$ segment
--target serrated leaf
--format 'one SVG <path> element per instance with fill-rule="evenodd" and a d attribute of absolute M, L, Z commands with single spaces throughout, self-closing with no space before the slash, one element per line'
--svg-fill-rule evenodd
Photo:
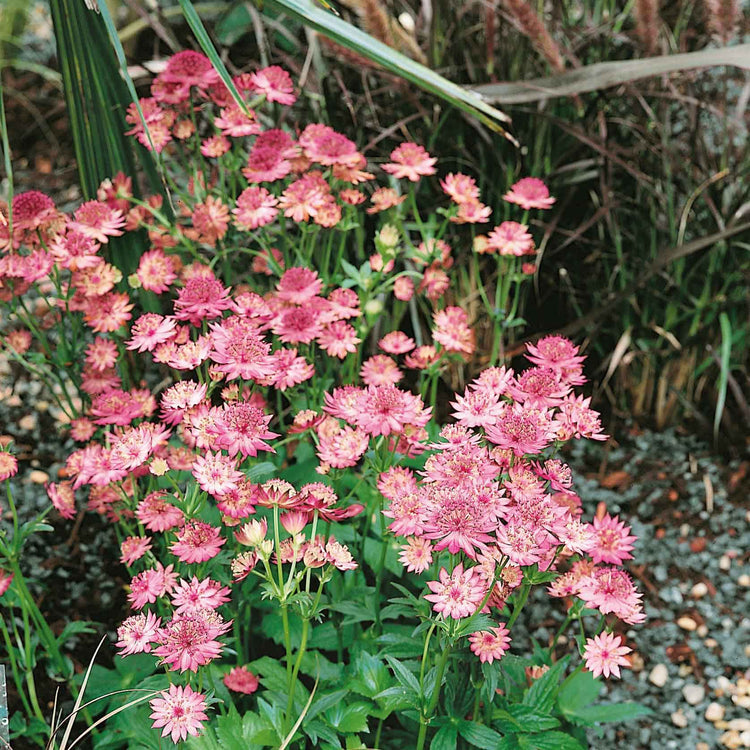
<path fill-rule="evenodd" d="M 461 720 L 458 724 L 458 729 L 461 736 L 474 746 L 481 748 L 488 748 L 495 747 L 502 739 L 502 735 L 485 725 L 480 724 L 476 722 Z"/>
<path fill-rule="evenodd" d="M 478 631 L 489 631 L 493 628 L 497 627 L 497 622 L 488 615 L 479 613 L 467 618 L 459 627 L 456 634 L 458 636 L 469 635 Z"/>
<path fill-rule="evenodd" d="M 402 710 L 409 706 L 418 709 L 420 708 L 420 698 L 418 693 L 410 690 L 402 686 L 394 686 L 384 690 L 377 694 L 373 698 L 391 713 L 397 710 Z"/>
<path fill-rule="evenodd" d="M 327 717 L 332 725 L 342 734 L 354 734 L 368 731 L 367 719 L 370 709 L 370 705 L 363 702 L 359 702 L 348 705 L 339 704 L 327 713 Z"/>
<path fill-rule="evenodd" d="M 431 750 L 456 750 L 458 735 L 458 727 L 453 723 L 449 723 L 444 725 L 438 730 L 429 746 Z"/>
<path fill-rule="evenodd" d="M 310 707 L 307 713 L 307 719 L 312 719 L 319 714 L 325 711 L 331 707 L 339 703 L 349 692 L 347 689 L 342 689 L 332 693 L 321 695 L 317 697 Z"/>
<path fill-rule="evenodd" d="M 565 657 L 553 665 L 539 678 L 535 680 L 525 693 L 523 699 L 522 703 L 535 709 L 540 713 L 550 713 L 554 705 L 559 687 L 560 678 L 567 665 L 568 657 Z"/>
<path fill-rule="evenodd" d="M 552 715 L 540 712 L 531 707 L 520 704 L 515 704 L 508 707 L 508 712 L 513 718 L 522 727 L 524 732 L 532 733 L 546 731 L 558 727 L 560 724 L 559 720 Z"/>
<path fill-rule="evenodd" d="M 419 682 L 416 676 L 399 660 L 389 655 L 385 655 L 385 658 L 395 675 L 400 684 L 418 695 L 422 694 L 421 693 Z"/>

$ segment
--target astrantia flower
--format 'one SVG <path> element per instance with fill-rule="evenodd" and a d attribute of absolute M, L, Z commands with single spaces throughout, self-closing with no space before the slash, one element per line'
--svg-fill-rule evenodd
<path fill-rule="evenodd" d="M 387 386 L 394 385 L 403 379 L 403 374 L 393 359 L 386 355 L 374 355 L 366 360 L 360 369 L 360 376 L 365 384 L 371 386 Z"/>
<path fill-rule="evenodd" d="M 161 619 L 149 611 L 126 618 L 117 630 L 118 640 L 116 647 L 120 649 L 119 654 L 123 656 L 139 653 L 149 653 L 152 647 L 152 643 L 156 642 L 158 630 L 161 624 Z"/>
<path fill-rule="evenodd" d="M 166 491 L 158 490 L 147 495 L 139 504 L 136 510 L 136 517 L 150 532 L 162 532 L 182 524 L 184 517 L 183 511 L 169 502 Z"/>
<path fill-rule="evenodd" d="M 244 458 L 248 456 L 256 456 L 259 450 L 275 452 L 273 448 L 265 441 L 280 436 L 267 428 L 272 416 L 266 414 L 258 407 L 248 402 L 239 402 L 224 405 L 221 409 L 216 411 L 216 417 L 209 431 L 216 436 L 216 447 L 227 450 L 230 456 L 235 456 L 239 453 Z"/>
<path fill-rule="evenodd" d="M 155 313 L 145 313 L 134 322 L 131 328 L 131 337 L 126 343 L 126 349 L 141 352 L 154 350 L 158 345 L 171 339 L 176 334 L 176 324 L 174 320 Z"/>
<path fill-rule="evenodd" d="M 520 457 L 526 454 L 535 454 L 540 452 L 554 441 L 557 424 L 549 410 L 527 407 L 521 404 L 515 403 L 510 407 L 505 409 L 495 424 L 486 426 L 487 438 L 493 443 L 503 448 L 508 448 L 513 450 L 516 456 Z"/>
<path fill-rule="evenodd" d="M 172 55 L 167 62 L 167 66 L 160 76 L 166 82 L 179 84 L 188 88 L 193 86 L 204 90 L 220 81 L 219 75 L 208 58 L 204 54 L 190 50 L 185 50 Z"/>
<path fill-rule="evenodd" d="M 58 511 L 62 517 L 68 520 L 75 518 L 76 514 L 75 497 L 72 483 L 68 481 L 58 483 L 50 483 L 46 485 L 46 491 L 53 505 Z M 0 453 L 0 465 L 2 462 L 2 456 L 7 456 L 7 453 Z"/>
<path fill-rule="evenodd" d="M 322 292 L 323 284 L 316 271 L 302 267 L 293 267 L 284 271 L 277 285 L 276 297 L 296 305 L 303 305 Z"/>
<path fill-rule="evenodd" d="M 355 418 L 354 423 L 363 430 L 374 436 L 402 432 L 406 424 L 410 424 L 422 427 L 429 421 L 431 408 L 425 409 L 420 397 L 399 389 L 391 384 L 382 386 L 370 386 L 361 395 L 358 403 L 359 411 Z"/>
<path fill-rule="evenodd" d="M 226 687 L 230 690 L 245 694 L 251 694 L 258 690 L 259 685 L 259 681 L 256 675 L 251 672 L 246 666 L 232 668 L 224 677 L 223 681 Z"/>
<path fill-rule="evenodd" d="M 234 221 L 237 227 L 243 230 L 253 230 L 270 223 L 274 220 L 278 213 L 277 205 L 278 199 L 263 187 L 251 186 L 242 191 L 237 199 L 236 207 L 232 211 L 235 217 Z"/>
<path fill-rule="evenodd" d="M 474 568 L 464 569 L 460 562 L 450 575 L 445 568 L 441 568 L 438 581 L 430 581 L 426 584 L 433 593 L 426 595 L 424 599 L 433 602 L 433 610 L 447 618 L 460 619 L 474 614 L 479 604 L 483 599 L 487 591 L 487 586 L 482 577 L 477 574 Z"/>
<path fill-rule="evenodd" d="M 224 645 L 216 639 L 231 627 L 231 622 L 226 622 L 218 613 L 210 609 L 194 610 L 188 614 L 176 615 L 160 629 L 158 636 L 159 646 L 154 649 L 154 655 L 158 656 L 171 669 L 183 672 L 187 670 L 194 672 L 220 655 Z"/>
<path fill-rule="evenodd" d="M 212 349 L 209 356 L 211 360 L 217 364 L 218 371 L 223 372 L 229 381 L 238 377 L 247 380 L 260 380 L 273 375 L 277 371 L 270 353 L 270 344 L 264 340 L 262 331 L 254 321 L 236 315 L 210 325 Z"/>
<path fill-rule="evenodd" d="M 629 534 L 631 527 L 625 525 L 617 516 L 613 517 L 608 514 L 601 518 L 594 518 L 593 527 L 595 542 L 588 551 L 595 563 L 605 563 L 620 565 L 625 560 L 632 558 L 631 552 L 637 537 Z"/>
<path fill-rule="evenodd" d="M 104 202 L 94 200 L 90 200 L 81 205 L 74 213 L 74 221 L 70 223 L 72 228 L 90 237 L 103 244 L 108 242 L 109 237 L 115 237 L 123 234 L 122 229 L 126 223 L 121 211 L 112 208 Z"/>
<path fill-rule="evenodd" d="M 292 105 L 296 100 L 296 96 L 294 92 L 292 80 L 288 72 L 279 66 L 274 65 L 259 70 L 251 74 L 251 79 L 252 85 L 257 92 L 266 96 L 268 102 L 277 102 L 283 105 Z"/>
<path fill-rule="evenodd" d="M 274 387 L 279 390 L 284 391 L 313 377 L 315 370 L 314 365 L 298 354 L 296 348 L 289 349 L 281 348 L 272 354 L 274 372 L 270 377 L 261 382 L 266 385 L 266 380 L 270 380 Z"/>
<path fill-rule="evenodd" d="M 373 205 L 365 211 L 369 214 L 375 214 L 396 206 L 402 203 L 406 200 L 406 195 L 399 195 L 395 189 L 382 187 L 375 190 L 371 196 L 370 200 Z"/>
<path fill-rule="evenodd" d="M 464 203 L 478 201 L 480 193 L 475 181 L 472 177 L 459 173 L 449 173 L 445 178 L 440 181 L 441 187 L 446 194 L 449 195 L 452 201 L 459 205 Z"/>
<path fill-rule="evenodd" d="M 433 175 L 436 171 L 434 165 L 438 159 L 430 156 L 423 147 L 411 142 L 406 142 L 394 149 L 390 155 L 391 161 L 383 165 L 382 169 L 397 178 L 406 178 L 415 183 L 423 176 Z"/>
<path fill-rule="evenodd" d="M 238 484 L 244 477 L 243 473 L 237 469 L 235 460 L 218 452 L 214 453 L 208 451 L 204 454 L 196 457 L 192 467 L 193 475 L 203 490 L 213 495 L 222 495 L 237 488 Z"/>
<path fill-rule="evenodd" d="M 473 332 L 468 323 L 468 315 L 462 308 L 455 306 L 450 306 L 433 314 L 434 324 L 433 339 L 448 351 L 470 354 L 474 352 L 475 344 Z"/>
<path fill-rule="evenodd" d="M 227 539 L 221 536 L 219 529 L 207 523 L 199 521 L 190 521 L 180 528 L 177 534 L 177 541 L 170 545 L 169 549 L 180 561 L 188 563 L 199 563 L 214 558 L 219 552 L 222 546 Z"/>
<path fill-rule="evenodd" d="M 142 537 L 138 536 L 129 536 L 123 540 L 120 546 L 121 552 L 121 556 L 120 561 L 128 566 L 132 566 L 135 561 L 142 558 L 145 553 L 152 547 L 150 537 L 146 536 Z"/>
<path fill-rule="evenodd" d="M 490 232 L 487 238 L 487 250 L 493 250 L 503 256 L 522 256 L 534 253 L 534 244 L 532 236 L 528 233 L 526 225 L 511 221 L 505 221 Z"/>
<path fill-rule="evenodd" d="M 355 329 L 343 320 L 337 320 L 325 326 L 322 331 L 318 336 L 316 340 L 318 344 L 328 355 L 343 359 L 349 354 L 357 351 L 357 345 L 361 343 L 361 339 L 357 337 Z"/>
<path fill-rule="evenodd" d="M 407 571 L 419 574 L 427 570 L 432 562 L 432 546 L 429 540 L 422 537 L 414 537 L 407 538 L 407 543 L 401 546 L 401 551 L 399 557 L 399 561 L 403 564 Z"/>
<path fill-rule="evenodd" d="M 586 667 L 595 678 L 603 674 L 606 679 L 613 675 L 620 678 L 620 666 L 630 667 L 631 661 L 626 655 L 633 650 L 623 645 L 621 636 L 616 636 L 611 633 L 604 632 L 592 638 L 587 639 L 583 656 L 586 663 Z"/>
<path fill-rule="evenodd" d="M 169 565 L 165 568 L 158 561 L 155 568 L 146 570 L 134 577 L 131 581 L 128 599 L 133 609 L 141 609 L 148 603 L 153 603 L 160 597 L 172 591 L 177 581 L 177 575 L 173 569 L 173 565 Z"/>
<path fill-rule="evenodd" d="M 159 295 L 168 290 L 173 282 L 178 278 L 174 270 L 173 260 L 160 249 L 154 249 L 144 253 L 140 259 L 136 275 L 142 287 Z"/>
<path fill-rule="evenodd" d="M 593 569 L 591 574 L 581 579 L 579 586 L 579 595 L 590 607 L 599 609 L 602 614 L 610 613 L 630 624 L 636 624 L 642 622 L 645 618 L 641 603 L 642 594 L 637 591 L 628 573 L 623 570 L 611 567 L 602 567 Z"/>
<path fill-rule="evenodd" d="M 198 737 L 202 726 L 202 722 L 207 720 L 205 697 L 201 694 L 196 692 L 189 686 L 184 687 L 172 684 L 167 691 L 162 691 L 159 697 L 150 701 L 152 712 L 148 718 L 154 719 L 153 728 L 163 728 L 162 737 L 169 735 L 174 743 L 186 739 L 188 734 Z"/>
<path fill-rule="evenodd" d="M 194 576 L 190 581 L 182 580 L 172 593 L 171 598 L 177 614 L 187 614 L 204 609 L 215 609 L 228 601 L 231 597 L 230 589 L 209 578 L 201 580 Z"/>
<path fill-rule="evenodd" d="M 188 320 L 192 325 L 199 326 L 203 320 L 215 318 L 221 316 L 222 312 L 230 308 L 232 303 L 229 294 L 229 289 L 225 288 L 219 280 L 212 276 L 202 276 L 189 278 L 183 289 L 179 290 L 177 299 L 174 304 L 174 317 L 179 320 Z"/>
<path fill-rule="evenodd" d="M 412 351 L 416 345 L 414 340 L 401 331 L 392 331 L 379 340 L 378 345 L 382 350 L 390 354 L 403 354 Z"/>
<path fill-rule="evenodd" d="M 511 641 L 508 629 L 502 623 L 500 626 L 492 628 L 488 631 L 477 631 L 469 636 L 470 646 L 472 652 L 477 655 L 482 663 L 486 662 L 491 664 L 495 660 L 499 660 L 508 649 Z"/>
<path fill-rule="evenodd" d="M 502 198 L 508 202 L 516 204 L 527 210 L 534 208 L 545 209 L 549 208 L 555 203 L 555 198 L 550 197 L 548 188 L 542 180 L 532 177 L 526 177 L 516 182 Z"/>

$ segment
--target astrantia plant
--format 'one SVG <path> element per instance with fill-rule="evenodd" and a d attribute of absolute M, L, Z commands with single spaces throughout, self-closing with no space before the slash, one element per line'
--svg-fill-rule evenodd
<path fill-rule="evenodd" d="M 117 629 L 118 672 L 130 688 L 129 663 L 142 689 L 158 693 L 131 718 L 117 713 L 101 744 L 140 740 L 155 728 L 162 737 L 202 747 L 240 736 L 244 747 L 416 747 L 458 747 L 519 747 L 530 733 L 546 746 L 581 746 L 594 675 L 617 676 L 630 651 L 614 628 L 643 620 L 639 594 L 623 567 L 636 541 L 623 521 L 605 514 L 587 523 L 560 450 L 570 439 L 605 439 L 597 414 L 575 389 L 584 383 L 583 358 L 572 341 L 552 335 L 526 347 L 531 366 L 517 371 L 500 362 L 503 335 L 521 323 L 516 315 L 534 246 L 525 217 L 474 235 L 492 216 L 471 176 L 452 173 L 437 179 L 437 161 L 415 142 L 395 146 L 380 176 L 351 139 L 320 123 L 289 128 L 295 91 L 289 74 L 275 66 L 235 78 L 247 106 L 238 106 L 202 54 L 176 54 L 129 117 L 132 136 L 161 155 L 169 195 L 136 200 L 123 174 L 103 183 L 98 196 L 67 217 L 40 193 L 19 194 L 0 230 L 0 290 L 10 314 L 6 350 L 51 384 L 79 447 L 68 456 L 61 480 L 48 485 L 49 500 L 65 519 L 74 517 L 81 502 L 112 522 L 130 578 L 128 600 L 132 612 Z M 472 319 L 451 292 L 454 239 L 498 256 L 498 280 L 477 286 L 496 327 L 493 352 L 477 353 Z M 532 656 L 521 612 L 535 590 L 543 586 L 566 606 L 556 638 Z M 144 229 L 149 243 L 129 280 L 105 259 L 109 238 Z M 516 182 L 505 198 L 526 211 L 549 208 L 554 201 L 540 179 Z M 441 377 L 468 362 L 476 376 L 463 391 L 443 400 Z M 574 624 L 577 667 L 564 678 L 570 656 L 559 639 Z M 5 457 L 0 468 L 9 477 L 16 465 Z M 128 699 L 113 696 L 110 710 Z"/>

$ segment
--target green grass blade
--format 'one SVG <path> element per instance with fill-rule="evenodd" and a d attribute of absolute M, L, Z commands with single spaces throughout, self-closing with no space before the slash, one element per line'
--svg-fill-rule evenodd
<path fill-rule="evenodd" d="M 729 378 L 730 360 L 732 348 L 732 327 L 728 315 L 723 311 L 719 317 L 721 332 L 722 336 L 720 362 L 720 373 L 716 406 L 714 417 L 713 430 L 714 442 L 718 442 L 718 433 L 725 405 Z"/>
<path fill-rule="evenodd" d="M 502 134 L 515 144 L 515 140 L 507 133 L 500 123 L 507 123 L 511 120 L 505 113 L 489 105 L 480 94 L 462 87 L 400 53 L 331 13 L 302 0 L 267 0 L 268 5 L 290 16 L 342 46 L 363 56 L 389 71 L 476 117 L 488 127 Z"/>
<path fill-rule="evenodd" d="M 214 45 L 199 15 L 190 0 L 178 0 L 186 21 L 195 35 L 196 39 L 224 83 L 241 109 L 247 113 L 248 107 L 236 88 L 231 76 Z"/>
<path fill-rule="evenodd" d="M 11 212 L 14 190 L 13 173 L 7 124 L 4 102 L 4 90 L 2 81 L 3 77 L 3 68 L 0 64 L 0 136 L 2 143 L 3 160 L 8 187 L 8 209 L 9 237 L 13 238 L 12 210 Z"/>

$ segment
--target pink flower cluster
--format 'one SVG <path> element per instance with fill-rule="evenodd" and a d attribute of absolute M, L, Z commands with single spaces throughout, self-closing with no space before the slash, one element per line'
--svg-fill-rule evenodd
<path fill-rule="evenodd" d="M 460 619 L 473 615 L 484 602 L 490 610 L 502 610 L 510 594 L 523 582 L 526 568 L 559 572 L 549 589 L 551 596 L 578 596 L 590 607 L 632 624 L 644 619 L 639 594 L 621 564 L 631 557 L 634 539 L 628 526 L 607 514 L 587 524 L 581 520 L 581 501 L 573 491 L 570 467 L 550 455 L 565 442 L 573 438 L 604 439 L 597 414 L 588 407 L 588 400 L 573 396 L 572 387 L 583 382 L 582 358 L 570 340 L 548 336 L 527 348 L 533 367 L 517 373 L 504 367 L 486 369 L 453 404 L 456 423 L 443 428 L 418 479 L 409 468 L 394 467 L 381 475 L 377 486 L 390 503 L 384 514 L 391 519 L 389 530 L 405 539 L 400 558 L 409 572 L 423 573 L 447 551 L 452 563 L 440 569 L 438 579 L 427 582 L 434 611 L 446 618 Z M 492 639 L 486 634 L 471 641 L 476 654 L 487 656 Z"/>

